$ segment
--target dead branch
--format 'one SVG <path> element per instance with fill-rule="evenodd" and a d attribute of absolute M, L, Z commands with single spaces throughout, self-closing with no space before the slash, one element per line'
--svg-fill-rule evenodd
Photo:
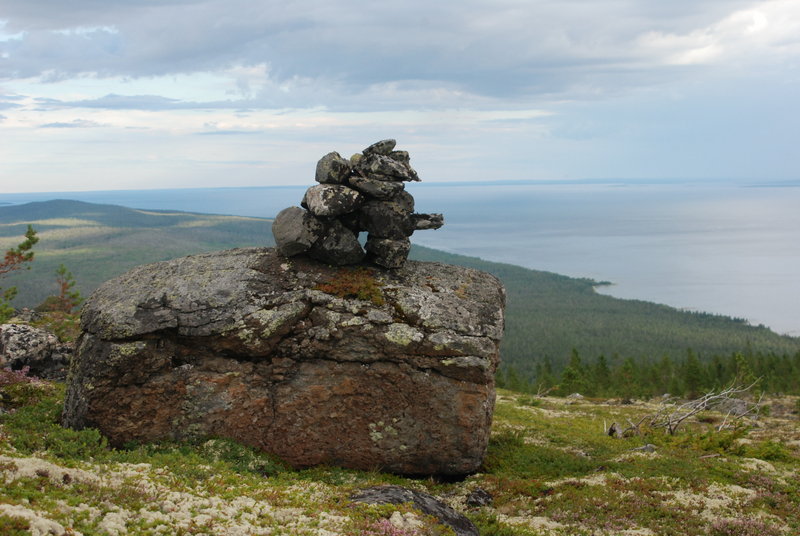
<path fill-rule="evenodd" d="M 643 418 L 640 424 L 649 417 L 649 428 L 665 428 L 673 436 L 682 423 L 701 412 L 731 403 L 731 401 L 740 401 L 738 396 L 748 392 L 759 382 L 757 380 L 746 387 L 733 385 L 719 392 L 711 391 L 699 398 L 679 405 L 670 407 L 667 403 L 671 401 L 665 401 L 654 415 Z M 761 398 L 754 404 L 741 401 L 745 405 L 744 411 L 730 410 L 718 429 L 719 430 L 728 425 L 728 421 L 732 416 L 734 420 L 739 420 L 749 416 L 757 416 L 760 408 Z"/>
<path fill-rule="evenodd" d="M 544 397 L 557 388 L 557 386 L 553 386 L 545 388 L 544 385 L 540 384 L 537 389 L 537 393 L 534 396 L 538 398 Z"/>

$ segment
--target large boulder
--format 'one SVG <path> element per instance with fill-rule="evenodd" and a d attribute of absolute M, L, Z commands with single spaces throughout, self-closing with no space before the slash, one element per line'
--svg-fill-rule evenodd
<path fill-rule="evenodd" d="M 403 474 L 465 474 L 477 470 L 486 450 L 494 401 L 494 377 L 503 329 L 504 288 L 495 277 L 476 270 L 436 263 L 408 262 L 400 270 L 360 267 L 334 268 L 300 256 L 289 260 L 269 248 L 251 248 L 199 255 L 139 267 L 101 286 L 84 305 L 78 351 L 73 359 L 62 423 L 73 428 L 96 427 L 116 446 L 126 442 L 225 436 L 278 455 L 297 468 L 328 463 L 362 470 L 378 468 Z"/>

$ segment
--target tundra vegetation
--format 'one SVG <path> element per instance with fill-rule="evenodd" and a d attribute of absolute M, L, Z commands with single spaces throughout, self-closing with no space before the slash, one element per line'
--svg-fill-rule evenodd
<path fill-rule="evenodd" d="M 30 377 L 25 370 L 0 372 L 0 534 L 249 534 L 393 536 L 447 535 L 453 533 L 407 505 L 366 506 L 348 498 L 362 488 L 389 482 L 433 494 L 468 516 L 484 535 L 655 535 L 768 536 L 800 533 L 800 453 L 799 398 L 776 393 L 798 392 L 800 353 L 797 340 L 721 317 L 685 313 L 665 307 L 596 295 L 591 282 L 417 248 L 415 258 L 472 265 L 499 275 L 509 291 L 507 366 L 498 377 L 504 385 L 530 391 L 499 390 L 488 454 L 479 472 L 456 482 L 325 467 L 294 471 L 272 456 L 217 437 L 190 443 L 131 444 L 112 449 L 96 429 L 68 430 L 59 425 L 65 387 Z M 81 280 L 106 279 L 137 264 L 221 247 L 219 243 L 200 241 L 199 236 L 217 236 L 225 247 L 249 244 L 229 241 L 237 232 L 242 242 L 267 239 L 268 220 L 136 211 L 66 203 L 42 207 L 40 216 L 13 220 L 2 232 L 15 234 L 0 249 L 13 249 L 29 221 L 46 237 L 33 265 L 44 265 L 48 282 L 56 272 L 56 285 L 34 301 L 63 305 L 73 316 L 79 300 L 73 276 L 62 266 L 68 259 Z M 698 399 L 722 393 L 732 379 L 751 390 L 736 394 L 745 400 L 745 417 L 736 419 L 731 407 L 691 405 L 690 400 L 648 395 L 665 392 Z M 371 288 L 368 273 L 350 281 L 339 276 L 328 283 L 347 295 L 364 289 L 378 296 L 381 288 Z M 195 235 L 194 250 L 158 249 L 154 243 L 176 241 L 174 233 L 184 229 Z M 572 347 L 563 356 L 551 334 L 562 321 Z M 491 504 L 479 506 L 469 499 L 478 488 L 491 494 Z M 704 344 L 677 353 L 669 332 L 678 340 Z M 570 394 L 576 390 L 584 396 L 557 397 L 544 394 Z M 642 334 L 627 333 L 628 319 Z M 603 326 L 609 335 L 589 336 Z M 540 319 L 539 308 L 553 317 Z"/>
<path fill-rule="evenodd" d="M 400 485 L 435 495 L 470 518 L 485 536 L 602 535 L 646 535 L 775 536 L 800 532 L 800 435 L 796 397 L 774 397 L 762 402 L 770 408 L 733 420 L 728 410 L 705 409 L 692 415 L 672 434 L 659 426 L 648 427 L 645 417 L 663 414 L 665 401 L 633 401 L 535 396 L 500 389 L 488 454 L 480 471 L 458 482 L 409 478 L 372 471 L 355 471 L 326 466 L 294 471 L 276 458 L 225 439 L 208 438 L 192 443 L 129 444 L 115 450 L 95 429 L 69 430 L 58 425 L 64 386 L 28 377 L 24 371 L 1 371 L 0 382 L 0 533 L 11 535 L 42 533 L 96 535 L 117 534 L 248 534 L 394 536 L 446 535 L 454 533 L 408 505 L 369 506 L 352 502 L 349 496 L 363 488 L 383 484 Z M 615 437 L 607 432 L 610 423 L 639 423 L 637 430 Z M 480 507 L 468 498 L 479 488 L 491 494 L 491 503 Z M 678 401 L 666 401 L 666 407 L 681 408 Z"/>

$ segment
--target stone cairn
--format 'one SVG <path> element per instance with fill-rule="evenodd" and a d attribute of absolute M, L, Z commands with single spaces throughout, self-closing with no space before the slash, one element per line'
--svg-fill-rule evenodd
<path fill-rule="evenodd" d="M 366 258 L 378 265 L 388 268 L 400 268 L 405 262 L 410 250 L 410 237 L 415 230 L 438 229 L 444 223 L 442 214 L 414 214 L 414 198 L 405 189 L 404 182 L 421 180 L 410 165 L 408 152 L 394 150 L 397 141 L 388 139 L 375 143 L 347 160 L 334 151 L 324 156 L 317 164 L 315 180 L 320 184 L 310 187 L 304 196 L 300 207 L 290 207 L 281 211 L 274 220 L 272 230 L 279 251 L 286 256 L 305 255 L 328 264 L 342 265 L 359 263 Z M 363 230 L 369 234 L 364 249 L 359 242 L 358 236 Z"/>

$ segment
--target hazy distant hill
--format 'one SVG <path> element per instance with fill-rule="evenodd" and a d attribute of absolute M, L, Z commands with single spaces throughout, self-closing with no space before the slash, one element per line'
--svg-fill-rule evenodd
<path fill-rule="evenodd" d="M 412 258 L 465 265 L 491 272 L 501 278 L 508 290 L 507 328 L 502 357 L 526 376 L 532 374 L 536 361 L 548 356 L 557 370 L 575 348 L 586 358 L 601 355 L 656 359 L 664 355 L 683 357 L 688 347 L 705 356 L 749 349 L 763 352 L 794 353 L 800 351 L 800 338 L 780 336 L 763 327 L 752 327 L 741 321 L 722 316 L 684 312 L 670 307 L 642 301 L 624 300 L 598 294 L 593 289 L 595 282 L 418 247 L 413 247 Z M 80 291 L 86 295 L 103 282 L 137 265 L 202 252 L 244 246 L 270 246 L 274 244 L 268 219 L 198 214 L 182 212 L 137 210 L 116 206 L 59 200 L 0 207 L 0 248 L 4 250 L 20 242 L 28 223 L 33 224 L 40 236 L 31 270 L 14 274 L 1 280 L 2 286 L 17 285 L 21 291 L 16 306 L 34 306 L 56 290 L 54 273 L 59 264 L 64 263 L 75 276 Z"/>

